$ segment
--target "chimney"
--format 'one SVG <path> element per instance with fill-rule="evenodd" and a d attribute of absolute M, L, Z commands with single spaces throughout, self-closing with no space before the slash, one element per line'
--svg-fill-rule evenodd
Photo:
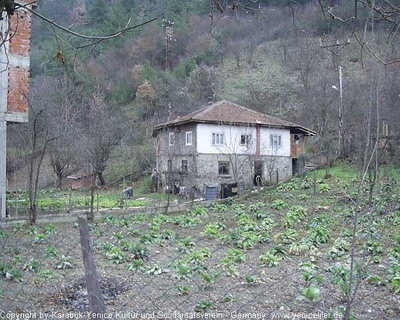
<path fill-rule="evenodd" d="M 179 112 L 175 110 L 174 112 L 171 120 L 175 120 L 180 118 L 179 113 Z"/>

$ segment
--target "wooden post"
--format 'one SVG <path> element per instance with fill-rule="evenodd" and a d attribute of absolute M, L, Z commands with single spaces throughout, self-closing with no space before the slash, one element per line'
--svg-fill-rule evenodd
<path fill-rule="evenodd" d="M 85 280 L 88 296 L 89 306 L 90 312 L 98 314 L 105 313 L 106 309 L 103 297 L 100 289 L 100 285 L 98 280 L 98 276 L 92 253 L 91 247 L 89 230 L 87 218 L 83 215 L 80 215 L 78 219 L 79 223 L 79 227 L 81 242 L 81 247 L 85 271 Z"/>

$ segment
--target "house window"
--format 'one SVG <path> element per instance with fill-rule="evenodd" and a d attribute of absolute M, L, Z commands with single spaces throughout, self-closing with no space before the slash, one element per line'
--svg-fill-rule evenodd
<path fill-rule="evenodd" d="M 224 145 L 224 135 L 221 133 L 212 133 L 212 145 L 216 146 L 220 145 Z"/>
<path fill-rule="evenodd" d="M 251 135 L 242 134 L 240 140 L 240 145 L 244 146 L 248 146 L 251 142 Z"/>
<path fill-rule="evenodd" d="M 171 132 L 170 134 L 169 132 L 169 146 L 174 146 L 175 140 L 175 133 Z"/>
<path fill-rule="evenodd" d="M 170 173 L 172 170 L 172 160 L 168 160 L 167 165 L 167 169 Z"/>
<path fill-rule="evenodd" d="M 272 135 L 271 133 L 270 138 L 270 146 L 274 149 L 280 148 L 282 147 L 281 136 L 282 135 Z"/>
<path fill-rule="evenodd" d="M 182 172 L 186 172 L 187 174 L 188 170 L 188 160 L 182 160 L 181 170 Z"/>
<path fill-rule="evenodd" d="M 219 161 L 218 164 L 218 174 L 221 175 L 229 175 L 229 162 L 225 161 Z"/>
<path fill-rule="evenodd" d="M 186 134 L 186 145 L 188 146 L 192 145 L 192 131 L 187 131 Z"/>

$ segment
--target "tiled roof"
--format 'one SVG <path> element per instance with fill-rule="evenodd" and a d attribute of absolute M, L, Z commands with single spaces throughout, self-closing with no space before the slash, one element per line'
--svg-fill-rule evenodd
<path fill-rule="evenodd" d="M 311 130 L 296 124 L 284 120 L 269 116 L 260 112 L 255 111 L 236 104 L 226 100 L 222 100 L 186 115 L 156 126 L 155 131 L 163 130 L 163 128 L 170 127 L 192 122 L 197 123 L 218 123 L 244 125 L 257 125 L 267 127 L 287 128 L 294 132 L 303 133 L 310 135 L 314 135 L 316 133 Z"/>

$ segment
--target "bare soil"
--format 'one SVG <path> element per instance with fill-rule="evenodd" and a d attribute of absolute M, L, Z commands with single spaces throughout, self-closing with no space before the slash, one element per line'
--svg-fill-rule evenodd
<path fill-rule="evenodd" d="M 312 317 L 326 319 L 330 313 L 333 319 L 340 319 L 339 308 L 346 305 L 340 286 L 331 282 L 328 267 L 336 263 L 326 255 L 336 235 L 332 232 L 332 240 L 315 250 L 306 250 L 298 255 L 289 254 L 278 266 L 268 267 L 260 262 L 258 257 L 277 244 L 274 235 L 283 230 L 279 223 L 283 213 L 276 211 L 271 216 L 277 223 L 271 231 L 271 240 L 266 243 L 258 243 L 244 252 L 246 261 L 234 264 L 237 269 L 237 276 L 228 275 L 221 262 L 233 244 L 202 235 L 206 223 L 222 222 L 227 228 L 220 233 L 225 235 L 236 226 L 233 212 L 219 213 L 208 211 L 208 217 L 201 217 L 202 223 L 192 227 L 182 227 L 173 222 L 177 215 L 171 216 L 171 221 L 161 224 L 161 230 L 173 230 L 176 238 L 159 240 L 154 243 L 143 243 L 148 251 L 143 257 L 143 266 L 137 270 L 127 270 L 135 257 L 128 250 L 125 260 L 113 260 L 105 254 L 104 244 L 108 243 L 121 248 L 121 241 L 137 242 L 151 231 L 154 216 L 149 215 L 140 223 L 134 220 L 134 216 L 113 220 L 97 222 L 91 225 L 91 234 L 94 255 L 108 314 L 111 318 L 162 319 L 190 319 L 203 317 L 262 319 L 271 319 L 283 313 L 288 319 Z M 72 313 L 88 311 L 83 280 L 84 273 L 78 228 L 73 224 L 57 224 L 55 233 L 46 233 L 46 225 L 33 228 L 20 226 L 3 229 L 4 234 L 0 241 L 0 263 L 9 263 L 22 272 L 21 281 L 7 279 L 5 274 L 0 281 L 0 310 L 5 315 L 27 312 L 38 315 L 45 314 L 56 319 L 66 315 L 87 318 L 87 314 Z M 358 288 L 354 304 L 354 313 L 358 319 L 400 319 L 400 295 L 393 292 L 388 284 L 372 285 L 363 278 Z M 174 266 L 178 260 L 186 259 L 189 255 L 178 251 L 181 241 L 188 236 L 192 237 L 195 246 L 193 250 L 208 248 L 210 254 L 201 262 L 188 262 L 191 272 L 185 277 L 179 275 Z M 304 280 L 301 263 L 310 260 L 315 261 L 319 275 L 324 279 L 318 286 L 321 295 L 313 301 L 300 296 L 300 290 L 310 284 Z M 368 268 L 369 274 L 385 274 L 387 262 L 383 257 L 380 263 L 371 263 Z M 208 284 L 200 275 L 201 269 L 211 275 L 216 270 L 220 275 Z M 70 257 L 69 262 L 60 269 L 60 259 L 62 255 Z M 30 259 L 35 259 L 39 265 L 36 270 L 29 270 Z M 48 252 L 52 245 L 58 250 L 58 257 L 52 257 Z M 45 240 L 35 241 L 39 234 L 46 234 Z M 246 281 L 246 275 L 255 281 Z M 300 227 L 299 235 L 305 235 Z"/>

